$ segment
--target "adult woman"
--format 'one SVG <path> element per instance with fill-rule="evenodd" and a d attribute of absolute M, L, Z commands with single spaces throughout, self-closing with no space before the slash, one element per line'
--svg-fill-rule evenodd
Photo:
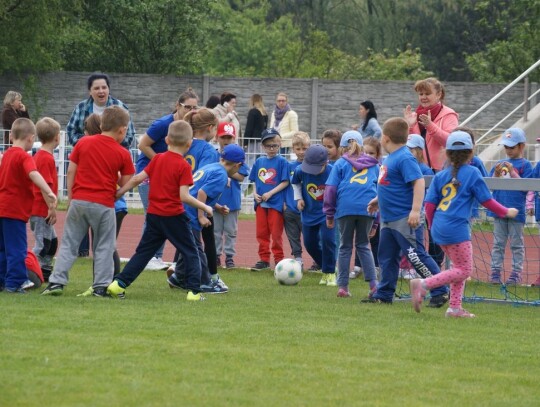
<path fill-rule="evenodd" d="M 444 163 L 446 159 L 445 152 L 446 141 L 450 132 L 454 130 L 458 125 L 458 115 L 454 110 L 443 104 L 445 95 L 445 91 L 443 85 L 435 78 L 429 78 L 417 81 L 414 88 L 417 93 L 419 101 L 419 105 L 414 112 L 409 104 L 404 111 L 404 117 L 409 124 L 409 134 L 419 134 L 426 140 L 425 159 L 429 167 L 436 171 L 440 171 L 443 167 Z"/>
<path fill-rule="evenodd" d="M 377 115 L 374 104 L 371 101 L 367 100 L 360 103 L 359 111 L 359 115 L 362 121 L 358 129 L 361 134 L 363 138 L 370 136 L 380 139 L 381 135 L 381 129 L 379 124 L 377 120 Z"/>
<path fill-rule="evenodd" d="M 143 136 L 139 139 L 139 149 L 141 152 L 138 157 L 136 165 L 136 172 L 138 173 L 142 171 L 156 154 L 167 151 L 167 145 L 165 141 L 170 123 L 174 121 L 183 119 L 187 113 L 198 108 L 198 95 L 190 88 L 180 95 L 175 107 L 175 111 L 160 118 L 154 121 Z M 147 267 L 149 269 L 158 269 L 167 268 L 167 265 L 162 261 L 163 251 L 163 245 L 150 261 Z M 149 185 L 148 180 L 139 185 L 138 190 L 145 214 L 148 206 L 148 201 Z"/>
<path fill-rule="evenodd" d="M 22 96 L 20 93 L 13 91 L 8 91 L 4 99 L 2 112 L 1 115 L 2 122 L 2 126 L 5 130 L 3 140 L 3 144 L 7 145 L 11 144 L 9 138 L 9 131 L 6 130 L 11 130 L 12 125 L 15 120 L 20 117 L 29 118 L 29 114 L 25 106 L 22 102 Z"/>
<path fill-rule="evenodd" d="M 268 116 L 263 101 L 262 96 L 258 94 L 253 94 L 250 99 L 250 109 L 248 113 L 243 145 L 246 152 L 247 163 L 250 167 L 260 150 L 260 139 L 262 131 L 268 127 Z"/>
<path fill-rule="evenodd" d="M 299 130 L 298 123 L 298 116 L 296 112 L 292 110 L 288 102 L 288 97 L 284 92 L 279 92 L 276 98 L 276 104 L 271 116 L 270 127 L 276 129 L 280 134 L 282 141 L 281 146 L 285 149 L 292 147 L 292 135 Z"/>
<path fill-rule="evenodd" d="M 235 94 L 228 92 L 223 92 L 220 98 L 220 103 L 212 110 L 220 122 L 224 122 L 224 121 L 232 123 L 235 128 L 236 134 L 236 142 L 238 143 L 242 136 L 239 118 L 235 110 L 237 102 Z"/>

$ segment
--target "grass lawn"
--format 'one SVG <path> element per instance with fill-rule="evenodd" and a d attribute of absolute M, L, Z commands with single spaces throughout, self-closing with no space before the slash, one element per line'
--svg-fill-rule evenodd
<path fill-rule="evenodd" d="M 39 297 L 39 290 L 22 296 L 0 293 L 2 333 L 0 337 L 0 406 L 7 406 L 255 406 L 383 406 L 387 405 L 418 406 L 536 406 L 540 397 L 539 387 L 538 336 L 540 325 L 539 307 L 518 307 L 481 303 L 465 305 L 478 316 L 472 320 L 449 320 L 444 318 L 444 309 L 423 309 L 421 314 L 413 313 L 410 302 L 397 302 L 393 305 L 360 304 L 359 300 L 367 291 L 366 282 L 351 280 L 352 298 L 336 298 L 337 289 L 318 285 L 320 274 L 306 274 L 298 286 L 279 286 L 270 272 L 253 273 L 245 270 L 223 271 L 221 276 L 231 289 L 228 294 L 209 296 L 205 302 L 187 303 L 184 291 L 168 289 L 164 272 L 144 272 L 128 291 L 126 300 L 75 297 L 91 285 L 91 266 L 88 260 L 79 260 L 71 274 L 71 282 L 62 297 Z"/>

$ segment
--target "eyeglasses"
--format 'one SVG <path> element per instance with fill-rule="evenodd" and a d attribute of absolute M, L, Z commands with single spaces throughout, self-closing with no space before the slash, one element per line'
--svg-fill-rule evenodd
<path fill-rule="evenodd" d="M 506 149 L 510 149 L 513 150 L 514 149 L 518 146 L 516 145 L 512 147 L 504 145 L 505 150 Z"/>
<path fill-rule="evenodd" d="M 197 105 L 191 106 L 193 105 L 187 105 L 179 102 L 179 105 L 183 107 L 184 109 L 189 111 L 198 109 L 199 107 Z"/>
<path fill-rule="evenodd" d="M 280 145 L 278 144 L 263 144 L 263 147 L 267 149 L 276 149 L 280 147 Z"/>

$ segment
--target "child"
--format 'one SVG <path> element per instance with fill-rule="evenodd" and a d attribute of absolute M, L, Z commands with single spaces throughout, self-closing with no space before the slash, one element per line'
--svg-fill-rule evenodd
<path fill-rule="evenodd" d="M 326 183 L 324 202 L 324 212 L 326 216 L 326 222 L 329 228 L 334 228 L 334 218 L 338 220 L 340 239 L 338 262 L 338 297 L 349 297 L 349 267 L 352 253 L 353 241 L 363 269 L 365 280 L 369 282 L 371 293 L 375 290 L 377 282 L 374 260 L 369 245 L 369 236 L 373 222 L 373 216 L 367 212 L 367 205 L 377 194 L 376 188 L 379 171 L 378 160 L 373 157 L 363 154 L 363 141 L 359 132 L 352 130 L 344 133 L 340 144 L 345 153 L 336 163 Z"/>
<path fill-rule="evenodd" d="M 200 292 L 201 272 L 201 261 L 198 251 L 198 245 L 192 232 L 190 224 L 191 219 L 185 210 L 184 203 L 212 215 L 212 208 L 192 197 L 188 191 L 193 182 L 191 167 L 183 157 L 190 147 L 192 142 L 192 129 L 189 124 L 182 120 L 177 120 L 170 124 L 165 141 L 168 147 L 168 152 L 156 154 L 146 167 L 121 188 L 116 195 L 120 196 L 146 179 L 151 178 L 149 193 L 149 203 L 147 211 L 146 226 L 135 253 L 122 271 L 107 288 L 107 293 L 112 296 L 121 298 L 125 297 L 125 289 L 132 284 L 143 270 L 158 248 L 162 246 L 165 240 L 169 240 L 181 254 L 185 262 L 185 287 L 188 291 L 186 300 L 191 301 L 199 301 L 204 299 Z"/>
<path fill-rule="evenodd" d="M 490 282 L 494 284 L 501 284 L 506 243 L 509 239 L 512 256 L 512 271 L 505 284 L 519 284 L 521 280 L 525 250 L 523 233 L 526 216 L 525 207 L 527 191 L 494 190 L 493 197 L 504 206 L 518 208 L 519 214 L 514 218 L 494 218 L 493 244 L 491 262 L 491 273 Z M 523 152 L 525 147 L 526 139 L 524 131 L 518 128 L 510 128 L 504 132 L 500 144 L 504 146 L 507 158 L 497 162 L 490 172 L 490 176 L 502 178 L 530 178 L 532 174 L 532 165 L 527 159 L 523 158 Z M 490 211 L 489 216 L 494 216 Z"/>
<path fill-rule="evenodd" d="M 325 216 L 323 212 L 323 204 L 325 184 L 330 174 L 332 166 L 328 164 L 328 153 L 326 148 L 318 143 L 309 147 L 305 153 L 304 159 L 299 167 L 297 167 L 291 180 L 294 190 L 294 197 L 297 201 L 297 207 L 301 214 L 301 220 L 304 245 L 316 264 L 321 265 L 323 276 L 318 284 L 330 286 L 336 286 L 335 266 L 336 260 L 336 247 L 335 234 L 331 227 L 327 226 Z"/>
<path fill-rule="evenodd" d="M 35 240 L 33 251 L 37 257 L 41 268 L 49 272 L 52 271 L 52 262 L 58 246 L 57 236 L 54 227 L 56 220 L 56 212 L 54 208 L 50 210 L 39 188 L 35 186 L 33 186 L 34 198 L 30 220 L 30 228 L 34 234 Z M 47 183 L 55 195 L 58 191 L 58 178 L 54 156 L 54 150 L 59 145 L 60 131 L 60 124 L 52 118 L 44 117 L 36 123 L 36 130 L 38 138 L 42 144 L 40 150 L 35 154 L 34 159 L 37 169 Z"/>
<path fill-rule="evenodd" d="M 461 131 L 455 131 L 448 136 L 446 147 L 446 153 L 450 166 L 444 170 L 436 174 L 429 188 L 426 199 L 426 217 L 432 231 L 432 236 L 452 261 L 453 267 L 425 280 L 417 279 L 411 280 L 410 284 L 413 307 L 419 313 L 426 291 L 449 284 L 451 289 L 450 306 L 446 312 L 446 317 L 465 318 L 472 318 L 476 316 L 462 308 L 462 298 L 465 282 L 472 272 L 473 261 L 470 229 L 469 222 L 474 203 L 478 200 L 485 207 L 495 212 L 497 216 L 513 218 L 517 215 L 518 210 L 514 208 L 508 209 L 493 199 L 489 190 L 479 171 L 468 164 L 472 158 L 473 143 L 468 133 Z"/>
<path fill-rule="evenodd" d="M 530 202 L 530 206 L 527 211 L 528 215 L 534 215 L 537 223 L 540 222 L 540 192 L 535 192 L 532 194 L 528 194 L 527 198 Z M 533 173 L 531 177 L 536 179 L 540 178 L 540 162 L 538 162 L 534 168 Z M 540 273 L 538 277 L 531 285 L 536 287 L 540 287 Z M 536 141 L 540 143 L 540 138 L 537 138 Z"/>
<path fill-rule="evenodd" d="M 62 295 L 64 287 L 68 282 L 68 272 L 76 259 L 79 244 L 89 227 L 93 229 L 94 275 L 92 289 L 92 296 L 107 297 L 106 289 L 113 279 L 113 254 L 116 244 L 116 228 L 114 204 L 117 185 L 123 186 L 135 172 L 131 155 L 120 143 L 124 140 L 129 124 L 129 113 L 120 106 L 106 107 L 101 117 L 101 134 L 80 138 L 70 156 L 70 161 L 67 173 L 68 199 L 68 208 L 62 241 L 53 272 L 49 278 L 49 284 L 41 295 Z"/>
<path fill-rule="evenodd" d="M 217 259 L 217 266 L 222 265 L 220 260 L 222 251 L 225 253 L 225 268 L 230 269 L 235 267 L 234 257 L 236 253 L 235 247 L 238 228 L 238 218 L 241 207 L 241 184 L 245 177 L 249 175 L 249 169 L 245 163 L 239 168 L 238 172 L 230 177 L 226 187 L 218 200 L 220 210 L 215 211 L 213 217 L 214 231 Z M 235 142 L 235 128 L 231 123 L 225 122 L 221 122 L 218 127 L 217 138 L 221 154 L 226 146 Z"/>
<path fill-rule="evenodd" d="M 340 144 L 341 139 L 342 135 L 341 132 L 335 129 L 329 129 L 324 131 L 322 137 L 321 142 L 323 146 L 327 148 L 328 152 L 328 156 L 329 164 L 333 164 L 341 157 Z"/>
<path fill-rule="evenodd" d="M 194 184 L 189 191 L 190 195 L 210 207 L 214 206 L 217 211 L 222 211 L 222 207 L 216 202 L 226 187 L 228 178 L 235 175 L 244 162 L 245 154 L 242 148 L 235 144 L 225 146 L 221 155 L 220 162 L 207 165 L 199 169 L 193 176 Z M 187 211 L 191 220 L 190 224 L 199 254 L 201 266 L 201 284 L 200 288 L 202 292 L 212 294 L 228 293 L 228 288 L 220 278 L 219 273 L 211 274 L 201 241 L 201 235 L 203 228 L 209 228 L 210 222 L 201 209 L 197 210 L 193 207 L 188 207 Z M 171 288 L 183 288 L 185 283 L 185 274 L 186 260 L 182 255 L 176 265 L 174 273 L 168 275 L 168 281 Z"/>
<path fill-rule="evenodd" d="M 256 235 L 259 246 L 258 252 L 260 260 L 250 270 L 255 271 L 260 271 L 270 267 L 270 240 L 273 240 L 271 249 L 274 256 L 274 260 L 276 264 L 284 258 L 282 243 L 283 225 L 283 215 L 284 195 L 282 191 L 289 185 L 289 173 L 287 160 L 278 154 L 281 143 L 281 138 L 277 130 L 270 128 L 263 131 L 261 138 L 262 145 L 267 155 L 258 158 L 251 170 L 249 178 L 254 184 L 254 194 L 256 217 Z"/>
<path fill-rule="evenodd" d="M 50 211 L 44 219 L 53 221 L 56 202 L 56 197 L 47 183 L 37 170 L 34 160 L 27 152 L 31 150 L 35 137 L 36 129 L 32 121 L 25 117 L 14 120 L 10 135 L 13 145 L 4 153 L 0 169 L 0 291 L 4 290 L 9 293 L 25 293 L 25 287 L 29 287 L 25 260 L 27 256 L 27 241 L 26 224 L 30 217 L 34 199 L 33 184 L 39 188 Z"/>
<path fill-rule="evenodd" d="M 301 241 L 302 225 L 301 216 L 295 200 L 292 184 L 285 189 L 285 202 L 283 214 L 285 231 L 292 250 L 292 255 L 302 266 L 302 246 Z M 291 179 L 296 169 L 302 162 L 306 152 L 310 145 L 310 139 L 307 133 L 298 131 L 293 134 L 292 139 L 292 150 L 298 159 L 289 162 L 288 167 Z"/>
<path fill-rule="evenodd" d="M 425 278 L 440 272 L 439 268 L 432 258 L 427 254 L 423 245 L 424 237 L 424 230 L 421 220 L 421 213 L 425 190 L 425 182 L 417 162 L 406 146 L 408 135 L 408 123 L 402 118 L 390 118 L 383 126 L 383 134 L 381 140 L 381 145 L 389 154 L 382 164 L 379 176 L 378 191 L 378 196 L 368 203 L 368 210 L 371 214 L 380 209 L 381 225 L 381 231 L 379 251 L 379 261 L 381 265 L 382 277 L 381 281 L 378 285 L 375 293 L 371 293 L 363 302 L 392 304 L 398 278 L 400 254 L 403 250 L 417 273 Z M 440 307 L 448 301 L 448 290 L 444 286 L 431 291 L 430 307 Z"/>

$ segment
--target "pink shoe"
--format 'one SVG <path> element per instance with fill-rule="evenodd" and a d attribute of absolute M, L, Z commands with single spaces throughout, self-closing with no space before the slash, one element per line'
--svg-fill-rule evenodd
<path fill-rule="evenodd" d="M 414 279 L 410 281 L 410 289 L 412 300 L 413 307 L 416 312 L 420 313 L 422 303 L 427 292 L 422 286 L 422 279 Z"/>
<path fill-rule="evenodd" d="M 337 295 L 337 297 L 350 297 L 352 296 L 348 289 L 346 288 L 339 288 Z"/>
<path fill-rule="evenodd" d="M 446 317 L 461 318 L 474 318 L 476 314 L 473 314 L 464 309 L 461 308 L 457 310 L 451 309 L 453 308 L 448 308 L 445 314 Z"/>

